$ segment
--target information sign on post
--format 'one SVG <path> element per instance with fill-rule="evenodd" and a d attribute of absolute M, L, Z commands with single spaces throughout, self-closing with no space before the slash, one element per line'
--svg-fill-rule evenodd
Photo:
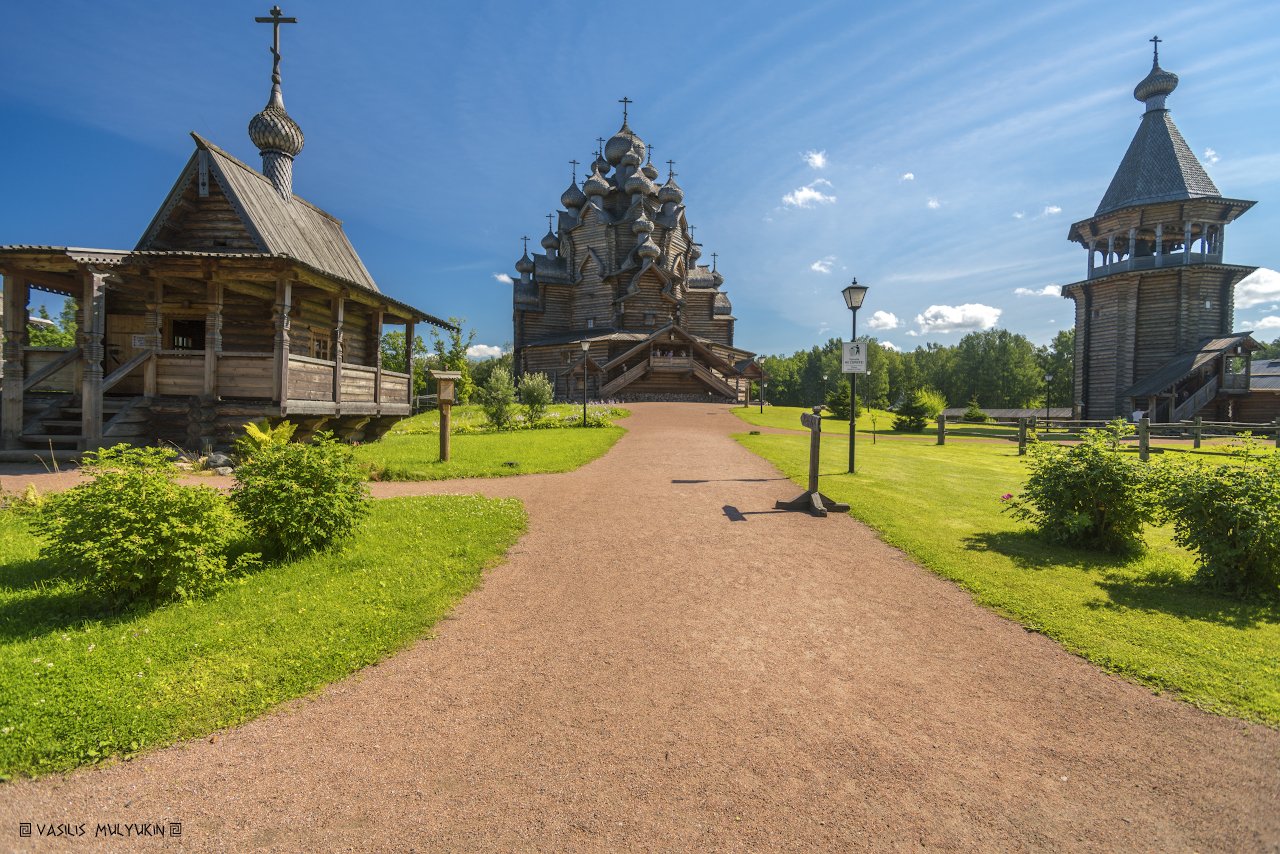
<path fill-rule="evenodd" d="M 867 373 L 866 360 L 866 343 L 861 341 L 843 342 L 842 372 L 846 374 L 863 374 Z"/>

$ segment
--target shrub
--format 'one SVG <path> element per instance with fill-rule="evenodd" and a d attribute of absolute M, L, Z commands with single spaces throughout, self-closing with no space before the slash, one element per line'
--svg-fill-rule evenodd
<path fill-rule="evenodd" d="M 917 432 L 924 431 L 929 414 L 926 406 L 920 398 L 920 393 L 916 391 L 907 391 L 898 409 L 892 427 L 894 431 Z"/>
<path fill-rule="evenodd" d="M 240 528 L 226 500 L 215 490 L 201 486 L 180 486 L 174 481 L 179 472 L 164 449 L 118 446 L 84 454 L 81 470 L 95 477 L 63 493 L 48 496 L 33 525 L 46 538 L 41 554 L 64 565 L 114 605 L 137 599 L 162 600 L 195 596 L 215 586 L 226 573 L 226 550 Z"/>
<path fill-rule="evenodd" d="M 487 423 L 499 429 L 507 428 L 511 423 L 515 408 L 515 389 L 510 374 L 505 368 L 497 367 L 492 370 L 488 381 L 480 393 L 480 404 L 485 414 Z"/>
<path fill-rule="evenodd" d="M 368 510 L 366 502 L 368 491 L 352 448 L 336 440 L 330 432 L 317 433 L 312 444 L 266 444 L 236 471 L 238 483 L 232 494 L 232 502 L 254 535 L 260 539 L 270 555 L 281 558 L 297 557 L 326 548 L 349 535 Z"/>
<path fill-rule="evenodd" d="M 848 381 L 842 381 L 837 384 L 836 388 L 829 391 L 826 396 L 825 403 L 828 410 L 834 418 L 841 420 L 848 421 L 850 417 L 850 408 L 851 396 L 850 385 Z"/>
<path fill-rule="evenodd" d="M 979 408 L 976 397 L 971 399 L 968 405 L 968 409 L 962 414 L 962 421 L 972 423 L 984 423 L 989 421 L 989 416 Z"/>
<path fill-rule="evenodd" d="M 545 373 L 526 373 L 521 379 L 519 385 L 519 391 L 528 419 L 534 421 L 544 418 L 553 400 L 554 393 L 550 382 Z"/>
<path fill-rule="evenodd" d="M 286 420 L 272 429 L 269 421 L 264 420 L 255 424 L 251 423 L 245 427 L 246 434 L 236 440 L 237 453 L 243 461 L 249 459 L 261 449 L 270 445 L 283 445 L 289 442 L 296 429 L 296 425 Z"/>
<path fill-rule="evenodd" d="M 1236 452 L 1240 460 L 1238 465 L 1209 466 L 1202 461 L 1164 459 L 1158 467 L 1160 475 L 1161 520 L 1173 524 L 1176 543 L 1197 555 L 1196 581 L 1211 590 L 1243 596 L 1256 595 L 1275 599 L 1280 591 L 1280 455 L 1261 452 L 1252 436 L 1244 434 Z"/>
<path fill-rule="evenodd" d="M 1019 520 L 1029 522 L 1051 543 L 1123 553 L 1143 549 L 1142 525 L 1155 521 L 1157 513 L 1155 469 L 1119 452 L 1119 441 L 1134 429 L 1119 419 L 1103 430 L 1085 430 L 1082 443 L 1071 448 L 1047 442 L 1031 446 L 1030 473 L 1021 496 L 1006 496 L 1006 510 Z"/>
<path fill-rule="evenodd" d="M 934 418 L 947 408 L 948 404 L 946 397 L 942 393 L 930 388 L 926 388 L 921 390 L 918 394 L 919 399 L 925 410 L 929 418 Z"/>

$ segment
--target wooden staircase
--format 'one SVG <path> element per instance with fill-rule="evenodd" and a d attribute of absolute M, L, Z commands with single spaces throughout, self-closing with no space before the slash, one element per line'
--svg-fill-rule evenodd
<path fill-rule="evenodd" d="M 725 397 L 737 400 L 738 392 L 735 388 L 703 366 L 695 362 L 694 369 L 694 376 L 713 391 Z"/>
<path fill-rule="evenodd" d="M 649 362 L 646 360 L 632 367 L 622 374 L 605 384 L 600 390 L 601 397 L 608 398 L 619 390 L 642 376 L 650 370 Z"/>
<path fill-rule="evenodd" d="M 43 449 L 66 450 L 82 449 L 86 440 L 81 433 L 82 425 L 81 399 L 79 395 L 65 394 L 52 399 L 37 403 L 34 416 L 25 420 L 22 434 L 18 437 L 21 442 Z M 140 395 L 132 398 L 108 397 L 103 398 L 103 439 L 105 444 L 115 444 L 107 440 L 127 441 L 146 434 L 148 414 L 147 408 L 139 405 L 146 399 Z"/>
<path fill-rule="evenodd" d="M 1211 378 L 1193 395 L 1186 401 L 1174 409 L 1170 421 L 1174 423 L 1191 418 L 1201 409 L 1208 405 L 1217 396 L 1218 386 L 1218 379 L 1216 376 Z"/>

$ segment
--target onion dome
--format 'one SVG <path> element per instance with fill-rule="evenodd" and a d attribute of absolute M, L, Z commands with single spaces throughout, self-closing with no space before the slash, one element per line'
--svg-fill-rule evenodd
<path fill-rule="evenodd" d="M 647 217 L 642 209 L 640 215 L 635 221 L 632 226 L 633 233 L 638 234 L 642 232 L 649 233 L 653 230 L 653 223 Z"/>
<path fill-rule="evenodd" d="M 632 148 L 632 142 L 635 137 L 624 118 L 624 123 L 619 131 L 605 144 L 604 156 L 611 165 L 618 165 L 622 159 Z"/>
<path fill-rule="evenodd" d="M 640 257 L 648 259 L 656 259 L 661 254 L 661 250 L 652 239 L 650 235 L 646 234 L 644 238 L 637 247 L 636 252 Z"/>
<path fill-rule="evenodd" d="M 515 267 L 516 271 L 522 274 L 533 273 L 535 269 L 535 264 L 529 257 L 526 250 L 521 259 L 516 262 Z"/>
<path fill-rule="evenodd" d="M 592 164 L 592 168 L 598 171 L 601 176 L 607 176 L 612 167 L 608 160 L 603 157 L 605 156 L 599 154 Z"/>
<path fill-rule="evenodd" d="M 573 210 L 579 208 L 586 203 L 587 199 L 586 195 L 576 182 L 572 182 L 570 186 L 561 196 L 561 204 L 568 210 Z"/>
<path fill-rule="evenodd" d="M 593 167 L 593 173 L 583 185 L 583 190 L 586 196 L 605 196 L 608 192 L 610 188 L 608 183 L 602 178 L 600 172 Z"/>
<path fill-rule="evenodd" d="M 711 274 L 712 280 L 715 286 L 718 287 L 723 284 L 724 280 L 723 276 L 713 269 Z"/>
<path fill-rule="evenodd" d="M 1135 87 L 1134 96 L 1136 100 L 1148 103 L 1148 109 L 1163 109 L 1163 97 L 1173 92 L 1178 84 L 1178 78 L 1176 74 L 1161 69 L 1156 60 L 1150 73 Z M 1157 100 L 1156 105 L 1150 102 Z"/>
<path fill-rule="evenodd" d="M 701 257 L 702 253 L 700 247 L 695 243 L 690 240 L 689 247 L 691 258 L 695 260 Z"/>
<path fill-rule="evenodd" d="M 658 170 L 652 165 L 651 158 L 651 151 L 649 154 L 649 160 L 642 168 L 642 170 L 647 177 L 652 181 L 656 181 L 659 176 Z"/>
<path fill-rule="evenodd" d="M 631 149 L 627 153 L 623 155 L 620 166 L 623 168 L 632 167 L 633 170 L 643 162 L 643 158 L 641 154 L 637 153 L 635 149 Z"/>
<path fill-rule="evenodd" d="M 674 181 L 674 176 L 670 176 L 668 180 L 660 189 L 658 193 L 658 200 L 661 205 L 669 202 L 678 204 L 682 202 L 683 198 L 683 192 Z"/>
<path fill-rule="evenodd" d="M 559 249 L 560 244 L 560 240 L 549 227 L 549 231 L 540 241 L 542 247 L 549 252 Z"/>
<path fill-rule="evenodd" d="M 267 106 L 252 118 L 248 127 L 248 132 L 252 142 L 260 151 L 277 150 L 292 157 L 300 153 L 304 145 L 304 136 L 299 126 L 288 115 L 284 108 L 280 87 L 277 83 L 272 86 L 271 94 Z"/>
<path fill-rule="evenodd" d="M 624 187 L 627 193 L 631 194 L 642 193 L 648 195 L 652 195 L 657 192 L 657 188 L 653 183 L 643 172 L 638 170 L 629 176 L 626 181 Z"/>

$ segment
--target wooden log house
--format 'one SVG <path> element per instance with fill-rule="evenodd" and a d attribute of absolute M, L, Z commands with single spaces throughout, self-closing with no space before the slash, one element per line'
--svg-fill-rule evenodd
<path fill-rule="evenodd" d="M 102 250 L 52 246 L 0 246 L 4 309 L 3 381 L 0 390 L 0 431 L 5 457 L 30 459 L 32 450 L 95 448 L 116 443 L 172 443 L 193 449 L 230 444 L 246 423 L 262 419 L 295 421 L 302 436 L 324 428 L 349 441 L 376 438 L 411 411 L 413 375 L 382 368 L 381 340 L 384 324 L 403 325 L 411 349 L 417 322 L 452 330 L 452 325 L 381 293 L 344 233 L 341 221 L 292 193 L 292 162 L 303 146 L 302 132 L 284 110 L 280 89 L 278 39 L 279 12 L 276 8 L 276 62 L 269 105 L 250 122 L 250 136 L 262 153 L 264 169 L 258 172 L 194 133 L 195 150 L 134 250 Z M 29 295 L 32 288 L 75 300 L 78 323 L 73 348 L 31 348 L 27 336 Z"/>
<path fill-rule="evenodd" d="M 1248 367 L 1251 354 L 1262 346 L 1247 332 L 1233 332 L 1235 285 L 1257 268 L 1224 263 L 1225 229 L 1256 202 L 1222 197 L 1169 116 L 1165 103 L 1179 79 L 1159 66 L 1157 49 L 1151 72 L 1137 85 L 1133 96 L 1147 105 L 1139 128 L 1094 216 L 1071 226 L 1068 238 L 1088 251 L 1087 278 L 1062 288 L 1062 295 L 1075 303 L 1074 393 L 1084 419 L 1107 419 L 1143 410 L 1154 423 L 1175 422 L 1201 416 L 1209 420 L 1270 420 L 1280 414 L 1280 397 L 1270 392 L 1255 394 Z"/>
<path fill-rule="evenodd" d="M 651 150 L 628 126 L 624 107 L 624 124 L 598 153 L 581 188 L 576 178 L 562 195 L 557 230 L 552 225 L 540 242 L 546 254 L 523 255 L 516 264 L 513 285 L 514 362 L 517 373 L 542 372 L 549 377 L 558 399 L 672 400 L 730 402 L 746 399 L 751 382 L 764 376 L 752 353 L 735 346 L 732 308 L 715 265 L 700 265 L 701 247 L 693 241 L 682 192 L 670 167 L 668 180 L 659 187 Z"/>

